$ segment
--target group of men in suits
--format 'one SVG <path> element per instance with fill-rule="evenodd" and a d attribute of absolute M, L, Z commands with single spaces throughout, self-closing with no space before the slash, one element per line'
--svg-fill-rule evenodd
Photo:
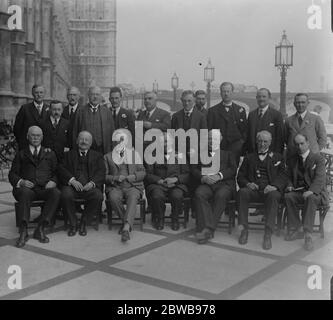
<path fill-rule="evenodd" d="M 171 115 L 157 106 L 157 96 L 155 92 L 145 92 L 144 97 L 145 110 L 141 110 L 136 120 L 132 112 L 122 107 L 122 93 L 119 87 L 110 88 L 111 109 L 101 105 L 101 89 L 97 87 L 90 88 L 88 93 L 89 103 L 83 107 L 78 104 L 80 93 L 76 87 L 69 88 L 67 96 L 69 103 L 64 109 L 59 101 L 52 101 L 48 111 L 43 101 L 44 87 L 37 85 L 32 88 L 34 101 L 30 104 L 22 106 L 17 115 L 14 127 L 14 131 L 19 147 L 10 175 L 14 195 L 19 202 L 21 222 L 18 246 L 23 246 L 27 237 L 28 210 L 30 201 L 46 196 L 38 188 L 61 186 L 61 193 L 54 195 L 51 217 L 61 203 L 70 223 L 69 236 L 74 236 L 79 229 L 79 235 L 86 236 L 86 227 L 101 208 L 104 183 L 106 196 L 113 209 L 124 221 L 120 232 L 122 241 L 129 241 L 136 210 L 136 204 L 145 191 L 152 214 L 153 226 L 158 230 L 164 229 L 165 201 L 172 203 L 171 228 L 178 231 L 183 198 L 188 195 L 192 197 L 192 207 L 197 219 L 197 243 L 205 243 L 214 236 L 214 230 L 229 200 L 235 197 L 238 201 L 239 223 L 242 229 L 239 239 L 240 245 L 248 242 L 248 204 L 252 201 L 265 199 L 265 221 L 266 225 L 263 243 L 263 249 L 271 249 L 271 236 L 280 199 L 285 191 L 289 190 L 286 200 L 291 233 L 285 238 L 292 240 L 300 237 L 300 223 L 297 219 L 295 203 L 303 201 L 309 218 L 304 220 L 305 245 L 308 250 L 312 248 L 311 234 L 315 209 L 325 199 L 325 174 L 318 152 L 325 146 L 326 132 L 321 118 L 306 111 L 310 100 L 305 93 L 296 94 L 294 103 L 297 113 L 283 122 L 282 114 L 270 105 L 271 93 L 266 87 L 257 91 L 258 108 L 250 112 L 248 117 L 244 108 L 233 101 L 233 84 L 225 81 L 220 87 L 222 101 L 209 109 L 205 108 L 206 96 L 204 91 L 199 90 L 195 93 L 189 90 L 183 92 L 181 98 L 183 109 Z M 144 133 L 151 129 L 159 129 L 163 134 L 156 143 L 163 145 L 163 163 L 147 163 L 132 147 L 133 141 L 144 137 L 135 137 L 135 121 L 140 121 Z M 180 154 L 179 145 L 172 142 L 168 129 L 200 132 L 203 128 L 209 130 L 209 140 L 202 151 L 198 145 L 193 148 L 189 140 L 185 140 L 185 155 Z M 212 160 L 217 159 L 218 167 L 211 173 L 203 162 L 191 163 L 192 156 L 207 152 Z M 86 202 L 83 218 L 77 223 L 74 198 L 84 198 Z M 44 227 L 50 223 L 47 214 L 36 230 L 36 237 L 45 243 Z M 298 169 L 296 178 L 290 175 L 296 164 L 292 160 L 295 155 L 307 159 Z M 44 162 L 50 165 L 50 169 L 43 171 L 43 184 L 35 182 Z M 29 172 L 22 170 L 25 157 L 30 158 Z M 283 154 L 285 141 L 287 145 L 287 169 Z M 54 158 L 56 162 L 56 181 L 51 179 L 54 175 Z M 38 144 L 33 138 L 43 133 Z M 237 172 L 242 155 L 245 159 Z M 183 155 L 186 159 L 185 164 L 179 160 Z M 150 144 L 145 141 L 143 145 L 144 150 Z M 236 194 L 236 180 L 240 189 Z M 176 162 L 169 161 L 175 154 Z M 313 165 L 308 173 L 308 163 Z M 297 192 L 302 192 L 296 196 L 289 196 Z M 135 158 L 134 163 L 127 160 Z"/>

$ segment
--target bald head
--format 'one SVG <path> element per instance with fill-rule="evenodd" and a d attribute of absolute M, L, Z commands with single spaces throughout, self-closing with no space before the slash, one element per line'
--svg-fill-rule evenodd
<path fill-rule="evenodd" d="M 68 101 L 71 106 L 75 106 L 78 102 L 80 97 L 80 92 L 78 88 L 76 87 L 69 87 L 67 91 L 67 97 Z"/>
<path fill-rule="evenodd" d="M 93 140 L 93 138 L 90 132 L 86 131 L 81 131 L 78 136 L 77 140 L 77 144 L 79 148 L 80 151 L 85 151 L 89 150 L 92 144 Z"/>
<path fill-rule="evenodd" d="M 144 104 L 147 110 L 149 111 L 153 110 L 156 106 L 157 95 L 153 92 L 145 92 L 144 97 Z"/>
<path fill-rule="evenodd" d="M 27 137 L 29 144 L 35 147 L 36 147 L 40 146 L 43 138 L 43 133 L 40 127 L 36 126 L 30 126 L 28 130 Z"/>
<path fill-rule="evenodd" d="M 94 106 L 96 106 L 101 103 L 102 99 L 101 89 L 99 87 L 95 86 L 96 87 L 90 87 L 88 93 L 89 103 L 93 105 Z"/>

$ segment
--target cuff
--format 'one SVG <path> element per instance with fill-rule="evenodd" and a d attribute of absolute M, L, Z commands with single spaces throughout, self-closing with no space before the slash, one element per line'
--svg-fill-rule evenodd
<path fill-rule="evenodd" d="M 223 180 L 223 175 L 220 171 L 218 174 L 219 175 L 221 180 Z"/>
<path fill-rule="evenodd" d="M 73 177 L 68 181 L 68 185 L 72 185 L 71 184 L 75 179 L 75 177 Z"/>
<path fill-rule="evenodd" d="M 23 179 L 19 179 L 19 181 L 17 183 L 16 188 L 20 188 L 20 184 Z"/>
<path fill-rule="evenodd" d="M 92 181 L 89 182 L 92 183 L 94 188 L 96 187 L 95 183 Z"/>

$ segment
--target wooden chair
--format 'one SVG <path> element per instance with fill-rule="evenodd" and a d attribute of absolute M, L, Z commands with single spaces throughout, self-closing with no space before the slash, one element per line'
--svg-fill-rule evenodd
<path fill-rule="evenodd" d="M 232 234 L 232 230 L 235 226 L 235 217 L 236 205 L 236 201 L 234 200 L 230 200 L 227 205 L 225 211 L 225 213 L 228 217 L 228 221 L 219 221 L 217 225 L 217 227 L 222 227 L 220 228 L 227 227 L 228 229 L 228 234 Z"/>

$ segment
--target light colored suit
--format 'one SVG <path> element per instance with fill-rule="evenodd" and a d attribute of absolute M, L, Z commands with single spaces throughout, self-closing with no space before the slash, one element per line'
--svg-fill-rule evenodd
<path fill-rule="evenodd" d="M 327 136 L 325 127 L 322 119 L 318 116 L 307 111 L 304 118 L 301 126 L 299 126 L 297 113 L 287 118 L 285 122 L 285 140 L 287 147 L 288 159 L 292 156 L 297 153 L 297 151 L 294 142 L 294 138 L 297 134 L 301 134 L 307 137 L 309 144 L 309 148 L 313 153 L 317 153 L 321 151 L 326 145 L 326 140 Z"/>

